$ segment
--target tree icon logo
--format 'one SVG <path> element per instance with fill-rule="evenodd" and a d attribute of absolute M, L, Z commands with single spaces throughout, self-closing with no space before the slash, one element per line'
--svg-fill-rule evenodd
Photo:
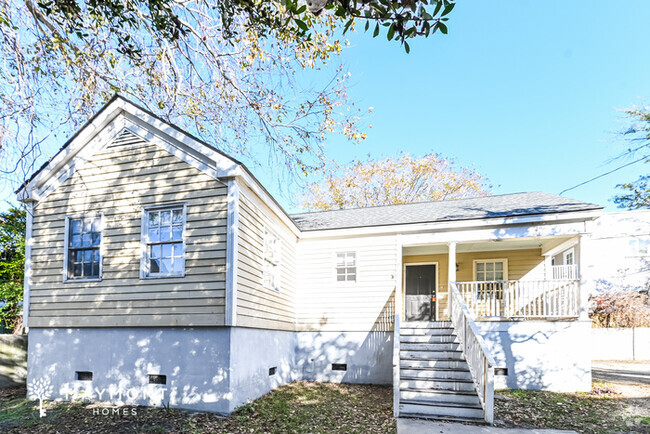
<path fill-rule="evenodd" d="M 41 418 L 46 416 L 46 411 L 43 407 L 43 401 L 47 399 L 52 395 L 53 389 L 53 385 L 50 384 L 49 380 L 39 379 L 31 382 L 28 386 L 28 397 L 33 400 L 39 399 L 39 414 Z"/>

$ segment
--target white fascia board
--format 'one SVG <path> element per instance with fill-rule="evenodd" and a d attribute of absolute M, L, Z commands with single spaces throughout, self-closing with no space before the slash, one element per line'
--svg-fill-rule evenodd
<path fill-rule="evenodd" d="M 582 211 L 548 214 L 499 218 L 476 219 L 455 221 L 391 225 L 340 229 L 304 231 L 301 232 L 301 239 L 328 238 L 341 238 L 398 233 L 404 234 L 415 233 L 427 233 L 441 231 L 449 231 L 464 230 L 476 228 L 521 225 L 547 224 L 576 221 L 581 222 L 597 218 L 602 214 L 601 210 Z"/>

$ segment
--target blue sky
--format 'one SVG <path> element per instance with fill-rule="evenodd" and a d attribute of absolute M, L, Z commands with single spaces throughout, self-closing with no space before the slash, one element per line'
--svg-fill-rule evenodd
<path fill-rule="evenodd" d="M 460 0 L 451 15 L 448 35 L 437 35 L 411 43 L 411 53 L 407 55 L 398 43 L 387 41 L 384 35 L 374 39 L 363 31 L 348 35 L 351 44 L 338 59 L 351 74 L 349 94 L 358 107 L 375 109 L 364 121 L 373 126 L 363 144 L 353 145 L 339 137 L 331 137 L 326 144 L 329 155 L 339 162 L 345 162 L 371 154 L 376 157 L 388 156 L 403 151 L 416 155 L 432 152 L 455 158 L 460 165 L 469 165 L 488 176 L 496 194 L 538 190 L 556 193 L 616 167 L 626 161 L 607 162 L 626 148 L 616 133 L 628 128 L 629 122 L 618 110 L 650 102 L 650 46 L 649 41 L 650 1 L 589 2 L 541 1 L 498 1 Z M 648 169 L 648 165 L 637 164 L 567 193 L 569 197 L 600 204 L 611 210 L 615 209 L 611 201 L 617 183 L 634 180 Z M 294 211 L 285 194 L 281 194 L 271 171 L 251 168 L 288 210 Z M 323 79 L 314 72 L 314 84 Z"/>
<path fill-rule="evenodd" d="M 328 142 L 329 153 L 337 160 L 347 161 L 367 155 L 386 156 L 402 151 L 418 154 L 434 151 L 456 159 L 459 164 L 472 166 L 489 177 L 497 194 L 524 191 L 544 191 L 556 193 L 616 167 L 626 161 L 607 162 L 626 148 L 616 133 L 627 128 L 629 122 L 618 110 L 650 102 L 650 46 L 649 41 L 650 1 L 589 2 L 541 1 L 495 1 L 461 0 L 450 17 L 449 34 L 413 42 L 408 56 L 397 43 L 388 43 L 383 35 L 375 39 L 361 31 L 349 37 L 351 45 L 343 54 L 343 63 L 351 75 L 350 97 L 361 107 L 373 107 L 367 140 L 356 147 L 337 137 Z M 600 204 L 612 210 L 616 184 L 635 179 L 649 167 L 641 163 L 566 193 L 570 197 Z"/>

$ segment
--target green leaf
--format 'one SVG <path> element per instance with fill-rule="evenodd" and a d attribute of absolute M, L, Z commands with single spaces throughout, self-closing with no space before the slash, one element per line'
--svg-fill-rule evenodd
<path fill-rule="evenodd" d="M 367 20 L 365 26 L 365 31 L 367 32 L 369 30 L 370 22 L 371 21 Z"/>
<path fill-rule="evenodd" d="M 387 38 L 389 41 L 393 39 L 394 34 L 395 30 L 395 23 L 391 24 L 389 29 L 387 33 Z"/>
<path fill-rule="evenodd" d="M 306 31 L 308 30 L 308 27 L 306 23 L 298 19 L 296 19 L 294 20 L 297 25 L 301 30 Z"/>
<path fill-rule="evenodd" d="M 446 25 L 444 23 L 440 22 L 438 24 L 440 30 L 443 34 L 447 34 L 448 33 L 448 29 Z"/>
<path fill-rule="evenodd" d="M 455 5 L 455 3 L 450 3 L 446 5 L 443 11 L 441 16 L 443 16 L 443 17 L 447 15 L 454 9 Z"/>
<path fill-rule="evenodd" d="M 408 55 L 410 52 L 410 47 L 408 43 L 408 42 L 405 41 L 404 44 L 405 50 Z"/>
<path fill-rule="evenodd" d="M 379 25 L 377 22 L 373 35 L 373 37 L 377 37 L 379 34 Z"/>
<path fill-rule="evenodd" d="M 438 1 L 434 10 L 433 15 L 433 16 L 437 16 L 441 9 L 443 4 L 441 0 L 439 1 Z"/>

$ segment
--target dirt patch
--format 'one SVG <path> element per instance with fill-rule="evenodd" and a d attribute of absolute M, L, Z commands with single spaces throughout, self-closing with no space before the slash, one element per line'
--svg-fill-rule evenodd
<path fill-rule="evenodd" d="M 39 419 L 37 406 L 26 400 L 24 388 L 6 389 L 0 393 L 0 432 L 21 433 L 131 433 L 153 432 L 186 433 L 371 433 L 396 433 L 396 425 L 392 413 L 392 388 L 380 386 L 298 382 L 278 388 L 267 395 L 239 409 L 229 417 L 170 409 L 82 404 L 47 404 L 47 417 Z"/>

